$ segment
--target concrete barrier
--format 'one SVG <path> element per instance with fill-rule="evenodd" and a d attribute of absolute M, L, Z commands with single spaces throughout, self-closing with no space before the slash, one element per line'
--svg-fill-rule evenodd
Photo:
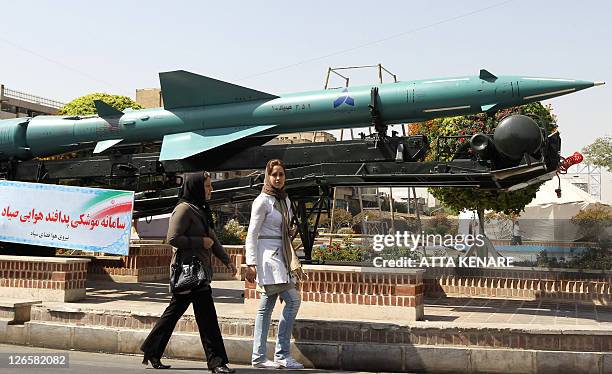
<path fill-rule="evenodd" d="M 441 347 L 416 344 L 366 344 L 354 342 L 343 342 L 293 341 L 291 347 L 292 354 L 307 367 L 336 370 L 360 370 L 404 372 L 459 373 L 552 373 L 556 374 L 589 373 L 612 373 L 612 352 L 586 352 L 480 348 L 476 347 Z M 11 325 L 0 322 L 0 341 L 4 343 L 63 349 L 111 353 L 141 354 L 138 348 L 149 331 L 103 327 L 82 326 L 31 321 L 21 325 Z M 205 360 L 198 333 L 174 332 L 165 353 L 165 357 Z M 231 363 L 250 364 L 252 339 L 237 337 L 224 337 L 225 344 Z M 268 342 L 269 354 L 273 352 L 273 341 Z"/>

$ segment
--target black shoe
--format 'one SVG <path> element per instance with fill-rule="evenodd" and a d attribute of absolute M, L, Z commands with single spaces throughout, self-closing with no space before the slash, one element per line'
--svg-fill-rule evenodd
<path fill-rule="evenodd" d="M 149 361 L 150 361 L 153 368 L 156 369 L 167 369 L 171 368 L 171 366 L 162 364 L 159 358 L 144 356 L 142 363 L 144 365 L 148 365 Z"/>
<path fill-rule="evenodd" d="M 235 373 L 235 370 L 233 369 L 228 368 L 227 365 L 220 365 L 222 366 L 218 366 L 212 369 L 211 368 L 212 373 Z"/>

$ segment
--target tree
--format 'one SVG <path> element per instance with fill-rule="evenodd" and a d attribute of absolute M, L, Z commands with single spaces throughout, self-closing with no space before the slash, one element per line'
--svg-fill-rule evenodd
<path fill-rule="evenodd" d="M 350 212 L 348 212 L 343 209 L 337 208 L 333 210 L 333 222 L 334 226 L 335 227 L 331 228 L 332 232 L 337 230 L 342 227 L 350 227 L 351 223 L 352 223 L 353 217 Z"/>
<path fill-rule="evenodd" d="M 77 116 L 93 115 L 97 113 L 94 102 L 94 100 L 100 100 L 121 111 L 123 111 L 128 108 L 137 109 L 144 109 L 141 105 L 137 103 L 127 96 L 116 95 L 112 95 L 104 93 L 93 93 L 75 99 L 60 108 L 58 112 L 60 115 Z"/>
<path fill-rule="evenodd" d="M 583 152 L 587 161 L 594 165 L 605 167 L 608 171 L 612 171 L 612 136 L 606 136 L 598 138 L 591 144 L 583 148 Z"/>
<path fill-rule="evenodd" d="M 581 211 L 571 218 L 571 222 L 579 227 L 579 232 L 583 235 L 582 240 L 591 240 L 597 242 L 604 240 L 607 235 L 606 231 L 612 224 L 612 207 L 599 203 L 598 203 L 593 206 Z"/>
<path fill-rule="evenodd" d="M 493 115 L 482 114 L 435 119 L 410 125 L 410 134 L 422 134 L 428 137 L 430 144 L 435 144 L 439 136 L 462 135 L 470 136 L 477 133 L 483 133 L 492 134 L 499 121 L 507 115 L 518 113 L 532 116 L 538 118 L 541 125 L 545 126 L 548 133 L 556 129 L 555 119 L 550 106 L 543 106 L 540 102 L 500 111 Z M 486 190 L 474 188 L 454 188 L 448 187 L 430 188 L 429 191 L 447 207 L 457 211 L 465 209 L 476 210 L 479 215 L 481 234 L 485 235 L 483 222 L 485 209 L 508 214 L 518 214 L 534 197 L 541 183 L 511 192 L 504 192 L 496 190 Z M 431 161 L 440 156 L 440 160 L 448 160 L 452 159 L 453 150 L 457 149 L 470 138 L 451 141 L 442 149 L 434 149 L 429 153 L 427 160 Z"/>
<path fill-rule="evenodd" d="M 582 241 L 589 241 L 595 244 L 584 251 L 579 252 L 571 260 L 562 262 L 551 256 L 545 251 L 538 255 L 538 263 L 540 266 L 557 267 L 563 267 L 583 269 L 599 269 L 608 271 L 612 270 L 612 256 L 610 250 L 611 239 L 609 230 L 612 225 L 612 207 L 599 203 L 586 209 L 581 211 L 571 218 L 571 222 L 578 226 Z"/>

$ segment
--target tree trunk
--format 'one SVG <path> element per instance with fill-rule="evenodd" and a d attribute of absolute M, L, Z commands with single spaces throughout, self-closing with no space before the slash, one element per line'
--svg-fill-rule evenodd
<path fill-rule="evenodd" d="M 420 235 L 422 232 L 422 225 L 419 211 L 417 193 L 416 195 L 416 190 L 413 186 L 412 190 L 414 198 L 414 207 L 416 216 L 418 232 Z M 409 190 L 408 197 L 408 201 L 410 201 L 410 192 Z"/>
<path fill-rule="evenodd" d="M 479 234 L 483 236 L 487 236 L 485 235 L 484 224 L 484 209 L 480 207 L 478 207 L 477 210 L 479 225 Z"/>

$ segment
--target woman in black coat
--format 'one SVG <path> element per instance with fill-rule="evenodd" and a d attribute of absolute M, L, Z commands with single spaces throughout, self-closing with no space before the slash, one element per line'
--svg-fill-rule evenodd
<path fill-rule="evenodd" d="M 211 197 L 212 187 L 210 175 L 205 172 L 186 174 L 179 201 L 170 218 L 167 236 L 167 243 L 177 248 L 172 261 L 174 263 L 176 257 L 186 258 L 199 257 L 209 279 L 212 279 L 212 254 L 216 255 L 235 275 L 236 269 L 229 256 L 217 239 L 212 227 L 212 214 L 206 202 Z M 168 306 L 140 348 L 144 353 L 143 365 L 150 361 L 155 369 L 166 369 L 171 367 L 161 363 L 160 359 L 178 321 L 192 302 L 197 325 L 206 355 L 208 368 L 214 373 L 233 373 L 235 370 L 227 368 L 228 360 L 219 326 L 210 286 L 207 285 L 201 288 L 183 293 L 174 293 Z"/>

